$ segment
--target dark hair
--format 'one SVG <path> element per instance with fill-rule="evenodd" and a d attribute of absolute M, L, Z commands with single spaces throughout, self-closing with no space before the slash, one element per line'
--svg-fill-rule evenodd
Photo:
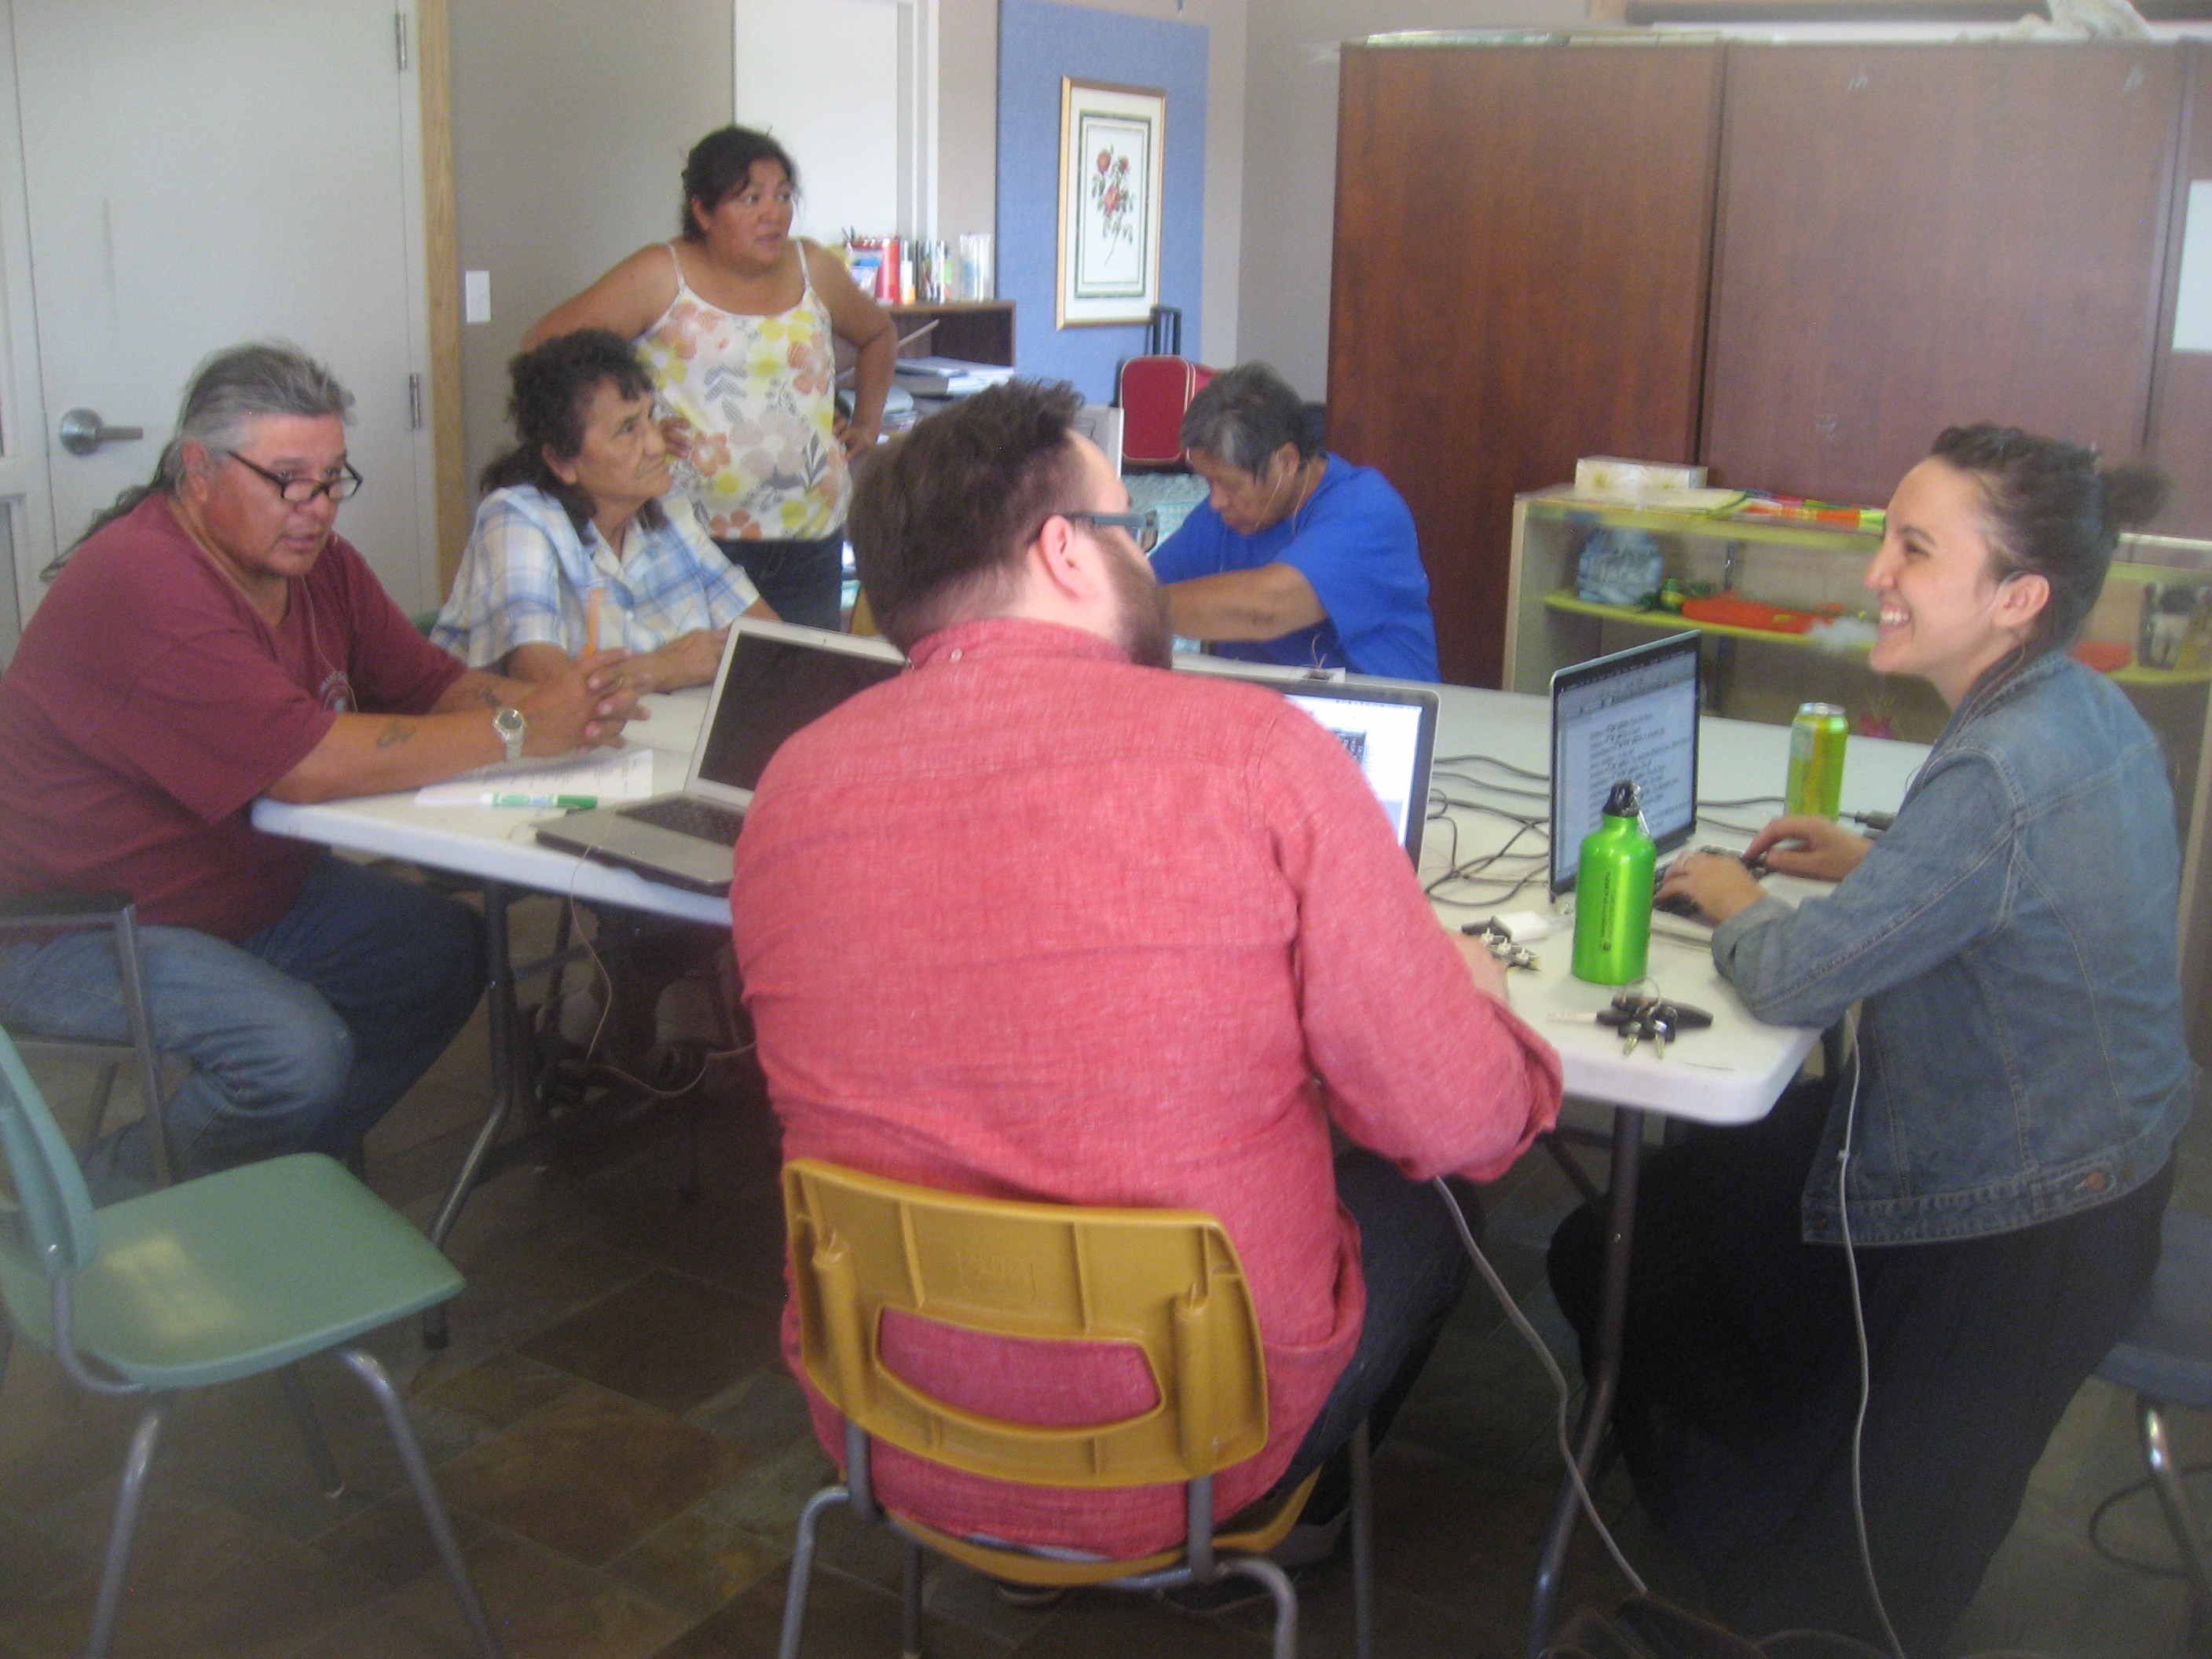
<path fill-rule="evenodd" d="M 580 537 L 586 533 L 598 506 L 587 489 L 562 479 L 547 460 L 547 452 L 565 461 L 582 449 L 588 405 L 600 386 L 611 384 L 623 398 L 635 398 L 653 391 L 651 380 L 630 343 L 609 330 L 585 329 L 549 339 L 513 358 L 509 365 L 512 390 L 507 410 L 520 439 L 516 447 L 490 462 L 480 473 L 479 486 L 485 493 L 507 486 L 532 485 L 560 502 Z M 640 511 L 638 520 L 650 527 L 660 520 L 658 502 L 648 502 Z"/>
<path fill-rule="evenodd" d="M 1267 364 L 1253 362 L 1220 374 L 1194 398 L 1181 422 L 1179 437 L 1185 447 L 1203 450 L 1247 474 L 1260 475 L 1285 443 L 1293 445 L 1302 462 L 1320 452 L 1322 423 L 1317 417 L 1319 406 L 1303 404 L 1291 386 Z"/>
<path fill-rule="evenodd" d="M 799 172 L 787 151 L 774 137 L 756 130 L 733 125 L 712 131 L 696 143 L 688 155 L 682 177 L 684 200 L 679 210 L 681 235 L 692 242 L 704 239 L 692 210 L 695 202 L 710 212 L 727 197 L 748 183 L 752 167 L 759 161 L 771 161 L 780 165 L 794 192 L 799 187 Z"/>
<path fill-rule="evenodd" d="M 872 456 L 856 484 L 848 523 L 860 578 L 884 635 L 902 649 L 952 622 L 988 613 L 1009 594 L 1025 546 L 1044 519 L 1058 507 L 1073 506 L 1080 461 L 1069 437 L 1082 398 L 1068 383 L 1014 380 L 986 389 L 925 420 Z"/>
<path fill-rule="evenodd" d="M 244 441 L 247 422 L 268 415 L 349 420 L 354 398 L 327 367 L 297 347 L 281 342 L 256 342 L 223 349 L 202 360 L 188 381 L 180 403 L 174 434 L 163 448 L 150 481 L 124 490 L 112 503 L 95 514 L 78 538 L 46 566 L 41 575 L 51 579 L 77 546 L 106 524 L 131 512 L 150 495 L 175 492 L 185 472 L 184 446 L 193 442 L 212 453 L 228 453 Z"/>
<path fill-rule="evenodd" d="M 1932 445 L 1931 456 L 1977 478 L 1988 511 L 1990 542 L 1999 579 L 2016 574 L 2039 574 L 2050 586 L 2050 599 L 2036 621 L 2027 647 L 2033 653 L 2070 644 L 2100 596 L 2120 531 L 2148 523 L 2165 503 L 2168 482 L 2158 471 L 2136 465 L 2100 469 L 2093 448 L 1987 422 L 1946 428 Z"/>

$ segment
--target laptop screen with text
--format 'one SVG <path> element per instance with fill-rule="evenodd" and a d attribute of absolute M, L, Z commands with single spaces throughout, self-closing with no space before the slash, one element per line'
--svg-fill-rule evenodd
<path fill-rule="evenodd" d="M 1700 693 L 1699 634 L 1692 631 L 1559 670 L 1552 679 L 1550 810 L 1552 831 L 1550 888 L 1554 896 L 1574 886 L 1582 842 L 1599 824 L 1608 793 L 1620 781 L 1633 781 L 1640 790 L 1644 825 L 1662 854 L 1686 843 L 1695 828 Z"/>

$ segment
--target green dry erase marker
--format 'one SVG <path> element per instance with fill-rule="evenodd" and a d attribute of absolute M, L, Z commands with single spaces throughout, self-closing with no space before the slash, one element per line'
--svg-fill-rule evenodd
<path fill-rule="evenodd" d="M 483 804 L 495 807 L 587 810 L 597 808 L 599 802 L 596 797 L 579 795 L 557 795 L 545 796 L 514 793 L 493 793 L 483 797 Z"/>

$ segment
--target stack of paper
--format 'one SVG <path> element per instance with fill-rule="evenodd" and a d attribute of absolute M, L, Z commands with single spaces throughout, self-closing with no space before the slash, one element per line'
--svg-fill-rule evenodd
<path fill-rule="evenodd" d="M 944 356 L 926 356 L 899 360 L 896 365 L 897 384 L 916 395 L 949 397 L 964 396 L 1013 378 L 1017 371 L 1010 366 L 981 363 Z"/>

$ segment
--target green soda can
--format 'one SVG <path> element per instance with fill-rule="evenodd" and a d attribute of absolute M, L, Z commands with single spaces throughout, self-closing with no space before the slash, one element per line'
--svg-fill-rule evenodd
<path fill-rule="evenodd" d="M 1633 781 L 1621 781 L 1612 787 L 1600 826 L 1581 843 L 1576 880 L 1577 900 L 1571 970 L 1575 977 L 1601 985 L 1630 984 L 1645 976 L 1656 868 L 1656 848 L 1642 823 L 1639 790 Z"/>
<path fill-rule="evenodd" d="M 1822 702 L 1802 704 L 1792 721 L 1784 806 L 1788 814 L 1835 817 L 1839 811 L 1844 759 L 1849 728 L 1845 712 L 1840 706 Z"/>

